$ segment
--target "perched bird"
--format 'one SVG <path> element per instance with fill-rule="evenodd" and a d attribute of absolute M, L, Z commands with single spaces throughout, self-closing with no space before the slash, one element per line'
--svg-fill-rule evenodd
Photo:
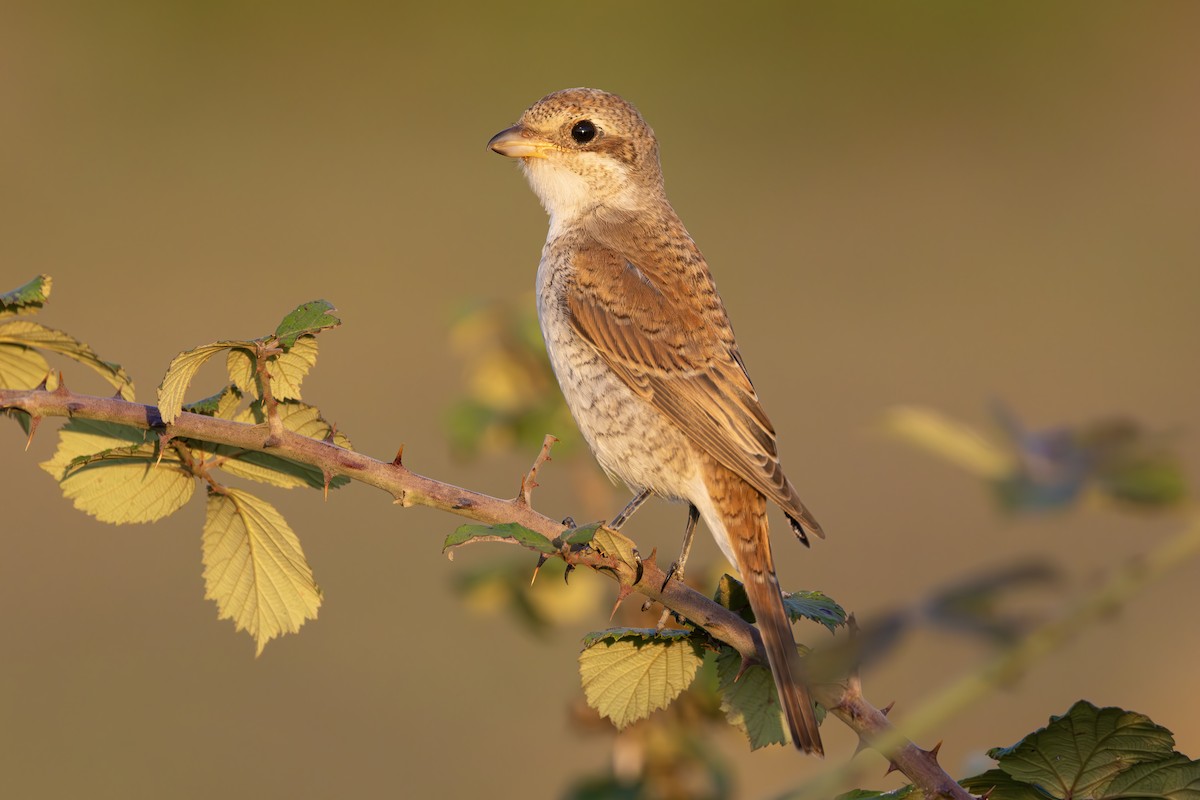
<path fill-rule="evenodd" d="M 705 260 L 666 197 L 655 135 L 636 109 L 619 96 L 594 89 L 577 88 L 550 93 L 523 112 L 517 124 L 495 135 L 487 147 L 517 160 L 549 215 L 549 230 L 536 278 L 539 317 L 550 360 L 572 414 L 603 468 L 635 490 L 635 498 L 613 524 L 617 526 L 651 494 L 690 504 L 684 559 L 697 516 L 702 517 L 725 555 L 741 573 L 763 640 L 794 745 L 808 752 L 823 752 L 816 718 L 776 575 L 768 535 L 767 500 L 783 508 L 801 542 L 823 532 L 783 473 L 777 455 L 776 436 L 746 372 L 728 317 Z"/>

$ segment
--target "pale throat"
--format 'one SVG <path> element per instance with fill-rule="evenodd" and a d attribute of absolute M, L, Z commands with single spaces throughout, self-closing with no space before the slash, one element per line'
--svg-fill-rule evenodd
<path fill-rule="evenodd" d="M 582 170 L 573 169 L 555 160 L 531 158 L 522 160 L 523 171 L 550 218 L 550 233 L 551 239 L 570 226 L 582 216 L 600 207 L 638 210 L 645 202 L 623 165 L 602 162 L 594 158 L 579 164 Z"/>

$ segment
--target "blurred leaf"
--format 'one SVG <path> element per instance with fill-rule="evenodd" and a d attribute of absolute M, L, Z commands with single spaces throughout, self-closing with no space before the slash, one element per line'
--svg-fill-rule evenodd
<path fill-rule="evenodd" d="M 1001 601 L 1019 589 L 1034 586 L 1048 587 L 1058 582 L 1059 573 L 1052 565 L 1038 562 L 1004 566 L 937 591 L 924 606 L 928 619 L 944 627 L 976 634 L 1001 643 L 1012 643 L 1030 627 L 1032 620 L 1012 615 L 1003 615 L 1000 610 Z"/>
<path fill-rule="evenodd" d="M 831 632 L 835 631 L 837 627 L 845 624 L 847 616 L 843 608 L 831 599 L 819 591 L 800 591 L 784 595 L 784 606 L 792 622 L 802 618 L 810 619 L 823 625 Z"/>
<path fill-rule="evenodd" d="M 245 348 L 254 349 L 254 343 L 242 340 L 232 340 L 212 343 L 178 354 L 171 362 L 157 392 L 159 412 L 164 422 L 170 425 L 177 419 L 182 410 L 185 394 L 193 377 L 203 364 L 218 353 L 231 348 Z"/>
<path fill-rule="evenodd" d="M 167 452 L 155 467 L 155 438 L 144 431 L 110 423 L 72 419 L 60 430 L 59 443 L 54 456 L 39 466 L 59 482 L 65 497 L 73 501 L 76 508 L 102 521 L 119 524 L 151 522 L 171 514 L 186 504 L 194 492 L 195 479 L 174 454 Z"/>
<path fill-rule="evenodd" d="M 1100 798 L 1121 797 L 1107 793 L 1106 789 L 1114 778 L 1136 764 L 1162 760 L 1173 755 L 1174 738 L 1168 730 L 1154 723 L 1147 716 L 1113 707 L 1099 708 L 1085 701 L 1079 701 L 1064 715 L 1050 718 L 1050 725 L 1032 733 L 1011 747 L 990 749 L 988 755 L 998 761 L 1000 769 L 1016 780 L 1036 785 L 1054 798 L 1091 797 Z M 1145 797 L 1136 794 L 1125 797 Z"/>
<path fill-rule="evenodd" d="M 261 654 L 268 640 L 285 633 L 294 633 L 308 620 L 316 617 L 322 598 L 295 534 L 275 508 L 264 500 L 235 489 L 225 489 L 222 493 L 210 492 L 203 536 L 203 557 L 206 598 L 217 601 L 220 619 L 233 619 L 237 630 L 246 630 L 256 641 L 256 655 Z"/>
<path fill-rule="evenodd" d="M 40 310 L 49 297 L 52 287 L 52 279 L 49 275 L 41 274 L 19 288 L 0 294 L 0 317 L 15 315 L 34 313 Z"/>
<path fill-rule="evenodd" d="M 697 646 L 687 638 L 663 637 L 643 638 L 635 637 L 609 641 L 602 638 L 585 647 L 579 658 L 581 679 L 588 704 L 620 729 L 670 704 L 690 684 L 703 661 Z"/>
<path fill-rule="evenodd" d="M 25 346 L 0 343 L 0 388 L 17 389 L 31 389 L 38 386 L 47 375 L 50 369 L 44 358 L 35 350 Z"/>
<path fill-rule="evenodd" d="M 559 553 L 559 548 L 544 536 L 517 523 L 506 523 L 492 526 L 477 524 L 464 524 L 447 537 L 443 546 L 443 552 L 449 548 L 462 545 L 477 539 L 489 540 L 496 538 L 512 540 L 537 551 L 551 555 Z"/>
<path fill-rule="evenodd" d="M 932 453 L 980 477 L 987 479 L 1000 479 L 1012 473 L 1014 466 L 1012 456 L 972 428 L 930 409 L 902 406 L 889 409 L 882 422 L 882 430 L 889 435 Z"/>
<path fill-rule="evenodd" d="M 108 383 L 119 391 L 121 397 L 127 400 L 134 399 L 134 388 L 133 383 L 120 365 L 100 359 L 91 348 L 67 334 L 32 321 L 15 319 L 0 323 L 0 344 L 17 345 L 55 352 L 78 362 L 92 369 L 103 377 Z"/>
<path fill-rule="evenodd" d="M 769 669 L 757 664 L 748 667 L 739 675 L 743 663 L 740 655 L 733 648 L 722 647 L 717 656 L 717 665 L 721 706 L 728 720 L 747 735 L 752 749 L 756 749 L 773 744 L 785 744 L 788 740 L 785 730 L 785 721 L 778 699 L 777 689 Z"/>
<path fill-rule="evenodd" d="M 472 569 L 455 573 L 455 585 L 467 604 L 476 612 L 493 614 L 508 611 L 534 634 L 544 635 L 557 625 L 577 622 L 595 615 L 605 588 L 602 581 L 576 578 L 569 585 L 562 579 L 566 564 L 560 559 L 549 560 L 540 567 L 537 580 L 531 583 L 534 561 L 528 554 L 517 557 L 505 559 L 490 558 L 484 563 Z"/>
<path fill-rule="evenodd" d="M 288 314 L 277 327 L 274 334 L 284 348 L 291 348 L 300 336 L 313 335 L 325 330 L 341 325 L 341 319 L 328 313 L 335 310 L 332 304 L 324 300 L 315 300 L 301 305 Z"/>

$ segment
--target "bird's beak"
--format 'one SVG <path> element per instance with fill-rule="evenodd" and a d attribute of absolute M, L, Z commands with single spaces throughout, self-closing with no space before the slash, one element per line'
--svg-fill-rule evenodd
<path fill-rule="evenodd" d="M 554 145 L 549 142 L 532 137 L 520 126 L 516 125 L 500 132 L 490 139 L 487 146 L 491 150 L 506 157 L 515 158 L 547 158 L 546 151 L 556 149 Z"/>

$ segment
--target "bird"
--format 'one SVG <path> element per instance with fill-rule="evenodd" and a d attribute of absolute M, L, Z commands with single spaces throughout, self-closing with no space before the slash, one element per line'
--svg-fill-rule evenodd
<path fill-rule="evenodd" d="M 740 571 L 764 644 L 793 745 L 806 752 L 824 754 L 818 724 L 776 573 L 769 539 L 767 501 L 780 506 L 801 542 L 825 534 L 781 469 L 774 430 L 753 387 L 708 264 L 667 198 L 656 135 L 635 107 L 620 96 L 596 89 L 572 88 L 550 93 L 527 108 L 514 125 L 494 135 L 486 147 L 517 162 L 550 218 L 536 278 L 538 316 L 549 358 L 569 409 L 603 470 L 630 487 L 635 497 L 609 527 L 619 527 L 650 495 L 689 504 L 689 521 L 679 565 L 685 560 L 697 518 L 702 517 L 724 555 Z"/>

